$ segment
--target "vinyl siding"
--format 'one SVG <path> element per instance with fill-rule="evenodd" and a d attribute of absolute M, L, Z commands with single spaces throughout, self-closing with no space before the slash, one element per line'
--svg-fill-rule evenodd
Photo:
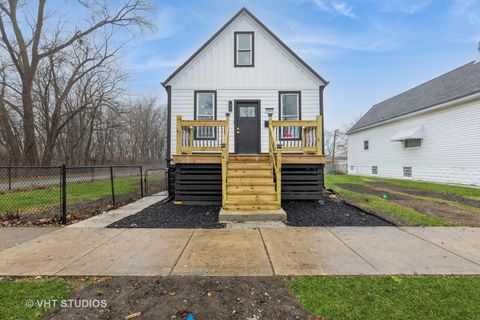
<path fill-rule="evenodd" d="M 378 177 L 403 178 L 403 167 L 412 167 L 412 179 L 480 186 L 480 100 L 476 101 L 425 113 L 354 133 L 349 135 L 348 146 L 348 173 L 371 176 L 371 166 L 378 166 Z M 414 127 L 423 125 L 423 139 L 421 147 L 405 149 L 402 142 L 393 142 L 389 139 L 398 131 Z M 369 140 L 369 150 L 363 150 L 363 140 Z"/>
<path fill-rule="evenodd" d="M 265 120 L 268 120 L 268 116 L 265 111 L 265 108 L 273 108 L 273 119 L 278 119 L 278 92 L 285 89 L 274 90 L 256 89 L 221 89 L 217 91 L 217 119 L 221 120 L 225 119 L 225 115 L 228 111 L 228 101 L 241 100 L 260 100 L 261 108 L 261 152 L 268 152 L 268 130 L 263 125 Z M 194 89 L 172 89 L 172 137 L 171 146 L 172 154 L 175 154 L 176 148 L 176 115 L 182 115 L 183 119 L 193 119 L 194 115 Z M 318 88 L 316 90 L 312 89 L 301 90 L 301 105 L 302 111 L 301 116 L 302 120 L 314 120 L 319 113 L 319 91 Z M 234 153 L 234 117 L 232 111 L 230 119 L 230 152 Z M 208 88 L 213 90 L 215 88 Z"/>

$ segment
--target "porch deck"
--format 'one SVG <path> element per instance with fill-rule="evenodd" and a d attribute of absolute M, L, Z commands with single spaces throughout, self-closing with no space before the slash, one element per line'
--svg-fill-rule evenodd
<path fill-rule="evenodd" d="M 175 200 L 179 203 L 194 203 L 199 204 L 221 203 L 224 209 L 238 211 L 277 210 L 281 208 L 282 199 L 311 200 L 321 198 L 323 186 L 323 166 L 325 162 L 323 151 L 323 136 L 322 117 L 318 116 L 313 120 L 274 121 L 270 114 L 268 122 L 268 153 L 242 154 L 230 153 L 229 142 L 230 144 L 229 114 L 222 120 L 199 121 L 195 120 L 182 120 L 181 116 L 177 117 L 176 153 L 172 158 L 172 163 L 175 167 Z"/>

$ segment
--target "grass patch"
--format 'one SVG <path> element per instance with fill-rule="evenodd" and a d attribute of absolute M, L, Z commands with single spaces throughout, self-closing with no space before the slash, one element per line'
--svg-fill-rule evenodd
<path fill-rule="evenodd" d="M 395 320 L 415 319 L 420 320 L 426 319 L 449 320 L 480 319 L 480 305 L 477 300 L 480 295 L 480 277 L 472 276 L 393 276 L 329 277 L 299 277 L 290 281 L 290 286 L 294 293 L 298 295 L 302 307 L 312 314 L 324 317 L 330 320 L 384 320 L 388 319 Z"/>
<path fill-rule="evenodd" d="M 412 209 L 381 198 L 376 196 L 356 193 L 338 186 L 338 184 L 346 183 L 355 184 L 365 184 L 371 181 L 375 181 L 377 180 L 364 177 L 341 175 L 330 175 L 325 178 L 327 188 L 333 189 L 342 196 L 354 202 L 362 208 L 376 212 L 386 212 L 395 215 L 399 217 L 410 225 L 433 226 L 453 226 L 454 224 L 441 218 L 425 214 Z"/>
<path fill-rule="evenodd" d="M 34 301 L 39 300 L 58 300 L 68 298 L 72 291 L 72 286 L 66 281 L 62 279 L 49 279 L 45 280 L 22 280 L 12 281 L 6 280 L 0 281 L 0 319 L 21 319 L 23 320 L 38 319 L 47 312 L 49 308 L 36 305 L 33 307 L 26 307 L 26 301 L 29 299 Z"/>
<path fill-rule="evenodd" d="M 47 188 L 6 193 L 0 195 L 0 213 L 22 211 L 35 208 L 39 209 L 51 206 L 59 206 L 60 202 L 60 187 L 56 186 Z M 67 200 L 69 204 L 78 202 L 95 200 L 111 196 L 111 183 L 109 179 L 105 179 L 90 182 L 78 183 L 67 183 Z M 139 178 L 125 177 L 127 178 L 116 178 L 114 182 L 116 195 L 126 194 L 134 191 L 139 186 Z"/>

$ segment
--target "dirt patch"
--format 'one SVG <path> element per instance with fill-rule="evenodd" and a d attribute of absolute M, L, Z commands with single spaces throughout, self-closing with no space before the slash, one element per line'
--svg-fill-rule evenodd
<path fill-rule="evenodd" d="M 471 206 L 476 207 L 480 207 L 480 200 L 470 199 L 455 195 L 425 190 L 405 187 L 401 186 L 394 185 L 384 182 L 369 182 L 369 184 L 373 186 L 377 189 L 383 188 L 413 195 L 442 199 L 460 203 Z"/>
<path fill-rule="evenodd" d="M 388 200 L 384 200 L 394 202 L 400 205 L 431 216 L 435 216 L 456 224 L 461 225 L 476 226 L 480 225 L 480 215 L 460 208 L 455 207 L 445 203 L 416 199 L 408 196 L 385 192 L 388 194 Z M 353 192 L 381 197 L 383 194 L 382 190 L 378 190 L 364 185 L 354 184 L 339 184 L 338 186 Z"/>
<path fill-rule="evenodd" d="M 190 313 L 198 320 L 233 319 L 251 320 L 268 319 L 319 319 L 308 315 L 299 305 L 297 299 L 282 282 L 280 278 L 268 277 L 117 277 L 96 285 L 90 286 L 75 294 L 74 299 L 89 299 L 106 300 L 107 308 L 64 308 L 51 311 L 42 319 L 123 319 L 127 316 L 141 311 L 141 316 L 133 319 L 186 319 Z"/>
<path fill-rule="evenodd" d="M 293 226 L 390 226 L 392 224 L 374 215 L 366 213 L 365 212 L 347 204 L 339 201 L 325 201 L 323 204 L 316 201 L 290 201 L 282 204 L 282 208 L 287 212 L 287 224 Z"/>
<path fill-rule="evenodd" d="M 224 224 L 219 223 L 219 216 L 220 206 L 211 206 L 175 205 L 172 201 L 165 204 L 159 202 L 149 207 L 134 215 L 129 216 L 110 225 L 107 227 L 114 228 L 223 228 Z"/>

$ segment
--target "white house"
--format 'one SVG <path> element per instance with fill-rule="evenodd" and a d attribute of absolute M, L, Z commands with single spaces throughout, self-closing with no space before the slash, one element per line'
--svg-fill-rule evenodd
<path fill-rule="evenodd" d="M 304 198 L 315 199 L 320 197 L 323 184 L 323 89 L 328 83 L 298 56 L 246 8 L 242 8 L 194 54 L 162 83 L 168 94 L 168 145 L 167 156 L 175 182 L 171 189 L 177 203 L 207 203 L 223 201 L 231 194 L 230 203 L 236 198 L 236 208 L 241 209 L 240 204 L 257 203 L 257 209 L 271 207 L 271 202 L 256 202 L 266 193 L 272 192 L 270 186 L 285 199 L 302 193 Z M 287 183 L 287 176 L 279 186 L 280 177 L 275 177 L 275 167 L 284 173 L 296 165 L 299 172 L 305 169 L 305 177 L 315 177 L 308 187 L 299 184 L 294 187 Z M 276 155 L 280 152 L 285 153 L 281 165 L 277 164 Z M 233 177 L 241 166 L 245 169 L 242 177 Z M 252 197 L 235 197 L 236 192 L 240 195 L 243 190 Z M 221 161 L 226 147 L 226 161 Z M 252 170 L 272 168 L 263 172 Z M 267 124 L 270 113 L 272 122 Z"/>
<path fill-rule="evenodd" d="M 348 174 L 409 179 L 480 186 L 480 62 L 474 61 L 373 106 L 348 132 Z"/>

